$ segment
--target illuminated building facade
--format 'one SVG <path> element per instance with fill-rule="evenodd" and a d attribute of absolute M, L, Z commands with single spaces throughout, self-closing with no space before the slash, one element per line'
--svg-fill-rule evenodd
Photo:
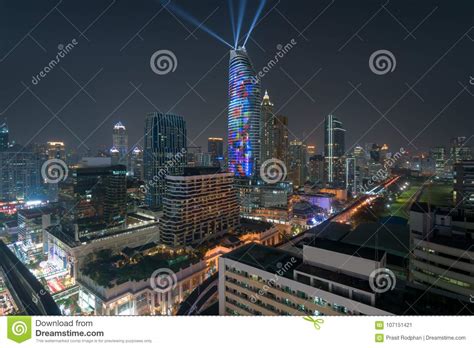
<path fill-rule="evenodd" d="M 281 115 L 275 115 L 273 110 L 275 105 L 271 101 L 267 91 L 266 91 L 261 104 L 261 134 L 260 138 L 261 148 L 260 163 L 263 163 L 268 160 L 277 159 L 288 165 L 288 151 L 289 147 L 288 132 L 288 117 Z"/>
<path fill-rule="evenodd" d="M 65 161 L 66 159 L 66 155 L 65 146 L 64 142 L 56 141 L 48 141 L 47 144 L 47 153 L 48 159 L 59 159 Z"/>
<path fill-rule="evenodd" d="M 290 174 L 290 178 L 296 187 L 303 186 L 306 180 L 306 166 L 307 150 L 306 146 L 303 142 L 298 140 L 290 141 L 289 152 Z"/>
<path fill-rule="evenodd" d="M 163 200 L 163 216 L 160 220 L 160 228 L 161 242 L 170 246 L 181 247 L 203 242 L 206 238 L 213 237 L 233 229 L 239 225 L 239 207 L 237 197 L 237 192 L 234 186 L 234 177 L 232 173 L 216 173 L 215 169 L 209 168 L 194 169 L 188 168 L 182 176 L 166 176 L 166 188 Z"/>
<path fill-rule="evenodd" d="M 260 85 L 259 81 L 254 78 L 256 74 L 253 68 L 245 48 L 240 48 L 230 51 L 229 82 L 228 134 L 228 170 L 238 176 L 252 176 L 256 171 L 259 163 L 260 151 L 260 118 L 261 98 Z"/>
<path fill-rule="evenodd" d="M 6 123 L 2 123 L 4 124 L 0 124 L 0 151 L 3 151 L 8 149 L 9 139 L 9 131 Z"/>
<path fill-rule="evenodd" d="M 327 167 L 326 171 L 327 183 L 331 185 L 339 185 L 343 183 L 344 167 L 341 163 L 341 159 L 345 153 L 345 131 L 341 121 L 331 114 L 325 118 L 325 155 Z"/>
<path fill-rule="evenodd" d="M 212 138 L 208 138 L 208 153 L 210 154 L 213 167 L 214 166 L 221 166 L 221 162 L 224 160 L 224 156 L 223 143 L 224 143 L 223 138 L 222 138 L 210 137 Z"/>
<path fill-rule="evenodd" d="M 186 123 L 182 116 L 153 112 L 148 114 L 146 118 L 144 144 L 144 178 L 147 186 L 146 193 L 146 204 L 153 209 L 161 209 L 165 190 L 165 175 L 182 175 L 186 161 L 187 144 L 186 131 Z"/>
<path fill-rule="evenodd" d="M 118 152 L 119 157 L 118 164 L 122 164 L 127 165 L 128 151 L 128 134 L 125 126 L 120 122 L 114 125 L 112 138 L 113 142 L 113 146 L 111 152 L 114 150 Z"/>

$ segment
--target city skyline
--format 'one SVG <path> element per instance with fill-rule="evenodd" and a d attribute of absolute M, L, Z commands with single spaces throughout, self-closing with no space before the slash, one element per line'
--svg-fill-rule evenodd
<path fill-rule="evenodd" d="M 0 68 L 6 76 L 0 100 L 11 100 L 0 114 L 0 315 L 125 316 L 195 315 L 256 316 L 302 316 L 318 330 L 324 316 L 427 316 L 472 314 L 474 283 L 474 120 L 470 116 L 474 84 L 471 68 L 472 18 L 465 15 L 473 4 L 457 7 L 425 1 L 413 5 L 369 0 L 360 6 L 352 3 L 276 0 L 149 1 L 129 9 L 117 0 L 101 0 L 85 6 L 59 0 L 0 60 Z M 24 10 L 25 18 L 45 11 L 45 2 Z M 32 48 L 44 51 L 25 63 L 23 55 Z M 377 331 L 375 343 L 390 337 Z M 20 91 L 15 96 L 13 79 L 19 79 Z M 14 20 L 18 5 L 12 5 L 10 15 Z M 450 16 L 463 9 L 455 22 Z"/>
<path fill-rule="evenodd" d="M 269 71 L 262 79 L 262 90 L 268 90 L 278 111 L 289 118 L 290 140 L 308 138 L 307 142 L 321 149 L 323 142 L 323 119 L 342 101 L 341 105 L 334 113 L 348 128 L 347 149 L 366 142 L 387 143 L 393 148 L 420 149 L 426 151 L 437 144 L 434 139 L 445 133 L 447 139 L 462 135 L 469 137 L 468 127 L 459 127 L 468 112 L 468 92 L 472 92 L 468 55 L 461 54 L 469 41 L 468 23 L 464 31 L 462 17 L 454 22 L 449 18 L 450 7 L 440 9 L 429 3 L 418 4 L 409 12 L 400 4 L 392 4 L 382 8 L 377 2 L 368 2 L 358 9 L 331 3 L 316 5 L 303 1 L 297 11 L 283 1 L 277 5 L 269 0 L 261 16 L 264 25 L 257 25 L 247 46 L 257 71 L 262 70 L 277 51 L 277 45 L 284 45 L 293 38 L 297 43 L 285 56 L 276 68 Z M 224 137 L 226 126 L 225 108 L 227 103 L 225 70 L 228 52 L 224 45 L 186 23 L 192 35 L 166 11 L 157 15 L 162 21 L 153 21 L 143 31 L 144 41 L 133 35 L 141 27 L 132 25 L 134 21 L 109 37 L 108 44 L 101 48 L 97 47 L 110 34 L 103 34 L 96 41 L 82 36 L 54 9 L 50 17 L 35 30 L 45 52 L 30 40 L 4 56 L 5 83 L 10 83 L 11 88 L 6 89 L 1 118 L 7 117 L 10 130 L 20 144 L 50 140 L 60 133 L 68 148 L 94 148 L 110 145 L 103 141 L 110 127 L 118 121 L 124 122 L 129 129 L 131 146 L 143 138 L 142 121 L 147 113 L 159 109 L 181 114 L 191 126 L 189 139 L 203 148 L 208 136 Z M 17 50 L 39 55 L 46 64 L 57 48 L 53 41 L 68 43 L 74 36 L 79 43 L 47 77 L 34 85 L 29 82 L 44 63 L 30 64 L 26 70 L 22 56 L 14 58 Z M 210 1 L 198 7 L 188 4 L 181 5 L 198 18 L 211 14 L 208 25 L 230 40 L 231 36 L 226 9 L 217 2 Z M 394 72 L 383 76 L 372 74 L 368 67 L 369 56 L 375 49 L 392 49 L 398 63 Z M 154 75 L 148 63 L 150 55 L 159 48 L 174 51 L 178 62 L 176 71 L 165 76 Z M 364 29 L 366 40 L 362 41 L 338 30 L 328 24 L 345 18 L 356 29 L 376 11 L 380 11 Z M 124 10 L 117 4 L 108 9 L 102 20 L 88 29 L 93 33 L 120 18 Z M 44 130 L 40 125 L 48 122 L 51 110 L 59 110 L 76 92 L 74 79 L 83 86 L 97 71 L 97 77 L 62 110 L 62 119 L 53 118 Z M 89 11 L 81 11 L 72 18 L 79 28 L 85 28 L 94 18 L 93 5 Z M 182 42 L 192 50 L 206 46 L 199 59 L 190 61 L 177 44 Z M 177 29 L 157 42 L 149 38 L 163 25 Z M 59 38 L 39 36 L 53 24 L 65 28 Z M 37 135 L 22 128 L 28 114 L 24 107 L 34 110 L 35 116 L 29 122 L 39 131 Z M 393 15 L 412 29 L 431 13 L 412 37 L 389 15 Z M 46 13 L 44 4 L 30 7 L 24 16 L 32 20 L 41 13 Z M 432 36 L 438 29 L 442 23 L 443 45 L 431 45 L 427 32 Z M 322 13 L 301 35 L 294 28 L 299 21 L 310 24 L 314 16 Z M 111 58 L 104 69 L 103 48 L 114 52 L 113 43 L 118 57 Z M 105 93 L 99 88 L 111 83 L 120 93 Z M 415 43 L 423 45 L 423 54 L 411 53 Z M 62 11 L 67 17 L 74 5 L 64 3 Z M 18 29 L 6 42 L 21 34 L 21 28 L 9 27 L 6 32 Z M 134 62 L 132 71 L 128 72 L 123 65 L 127 59 Z M 155 6 L 153 14 L 161 10 L 158 3 L 146 3 L 146 8 Z M 387 17 L 393 21 L 384 26 L 375 25 Z M 186 81 L 191 87 L 202 78 L 191 90 L 186 83 L 177 85 L 175 80 Z M 19 82 L 17 74 L 11 76 L 20 67 L 22 71 Z M 331 45 L 324 36 L 325 32 L 330 33 Z M 446 74 L 440 67 L 449 67 L 450 75 Z M 32 93 L 25 91 L 21 81 L 29 87 Z M 297 85 L 301 86 L 315 75 L 301 91 Z M 386 110 L 391 110 L 384 120 L 381 116 Z M 204 117 L 206 129 L 198 125 Z M 422 77 L 416 89 L 412 84 Z M 434 119 L 425 131 L 423 126 Z M 405 84 L 414 87 L 412 92 Z M 381 36 L 387 37 L 382 43 Z M 420 135 L 410 144 L 420 131 Z"/>

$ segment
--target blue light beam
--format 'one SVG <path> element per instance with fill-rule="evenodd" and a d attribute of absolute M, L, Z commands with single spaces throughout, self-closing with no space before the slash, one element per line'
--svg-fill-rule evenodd
<path fill-rule="evenodd" d="M 233 5 L 232 0 L 228 0 L 228 3 L 229 13 L 231 21 L 234 44 L 236 43 L 236 26 L 235 22 Z M 236 48 L 235 45 L 234 48 Z"/>
<path fill-rule="evenodd" d="M 249 38 L 251 33 L 254 29 L 259 18 L 266 3 L 266 0 L 261 0 L 258 8 L 247 35 L 243 45 L 245 47 L 246 44 Z"/>
<path fill-rule="evenodd" d="M 213 31 L 201 22 L 192 16 L 187 13 L 181 8 L 175 4 L 174 4 L 170 2 L 166 7 L 167 7 L 172 11 L 182 18 L 195 25 L 196 25 L 197 28 L 201 29 L 209 34 L 232 49 L 233 49 L 233 46 L 226 41 Z"/>
<path fill-rule="evenodd" d="M 240 3 L 238 16 L 237 31 L 235 46 L 237 48 L 239 42 L 241 29 L 242 27 L 245 10 L 247 1 L 246 0 L 242 0 Z"/>

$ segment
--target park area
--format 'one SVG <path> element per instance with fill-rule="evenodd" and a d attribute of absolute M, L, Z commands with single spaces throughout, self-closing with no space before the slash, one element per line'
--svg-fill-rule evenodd
<path fill-rule="evenodd" d="M 409 209 L 414 200 L 418 199 L 419 202 L 429 203 L 438 206 L 452 206 L 452 183 L 440 182 L 428 182 L 424 179 L 420 178 L 411 178 L 404 181 L 402 180 L 394 186 L 393 193 L 387 201 L 387 207 L 386 216 L 390 216 L 399 217 L 407 220 L 409 216 Z"/>

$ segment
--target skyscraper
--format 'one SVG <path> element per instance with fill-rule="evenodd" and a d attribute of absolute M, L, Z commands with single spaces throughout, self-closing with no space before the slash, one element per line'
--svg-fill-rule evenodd
<path fill-rule="evenodd" d="M 269 159 L 274 158 L 274 146 L 275 144 L 273 127 L 274 129 L 274 115 L 273 108 L 274 104 L 270 100 L 270 98 L 266 90 L 261 105 L 261 159 L 262 163 Z"/>
<path fill-rule="evenodd" d="M 340 184 L 344 180 L 343 176 L 344 172 L 344 164 L 341 165 L 341 157 L 343 157 L 345 153 L 345 131 L 341 121 L 331 114 L 325 118 L 325 151 L 324 149 L 327 165 L 327 184 Z"/>
<path fill-rule="evenodd" d="M 451 159 L 453 163 L 458 163 L 456 162 L 471 160 L 472 158 L 472 150 L 470 146 L 468 146 L 466 137 L 462 136 L 461 137 L 457 137 L 452 139 L 451 142 Z"/>
<path fill-rule="evenodd" d="M 161 209 L 165 186 L 165 175 L 182 175 L 186 161 L 187 142 L 186 131 L 186 123 L 182 116 L 152 112 L 147 115 L 145 126 L 144 149 L 144 176 L 146 187 L 146 202 L 149 207 L 155 209 Z"/>
<path fill-rule="evenodd" d="M 23 200 L 37 199 L 42 190 L 41 183 L 41 168 L 42 162 L 40 157 L 35 153 L 26 149 L 19 145 L 15 145 L 3 151 L 0 151 L 0 201 Z"/>
<path fill-rule="evenodd" d="M 5 121 L 4 123 L 0 124 L 0 151 L 3 151 L 8 149 L 9 139 L 9 131 Z"/>
<path fill-rule="evenodd" d="M 315 155 L 310 157 L 308 167 L 308 173 L 309 179 L 313 184 L 322 183 L 323 183 L 325 179 L 324 174 L 324 156 L 320 155 Z"/>
<path fill-rule="evenodd" d="M 289 151 L 290 173 L 290 177 L 292 181 L 295 186 L 303 186 L 306 180 L 307 169 L 306 166 L 307 151 L 306 146 L 303 142 L 296 140 L 290 142 Z"/>
<path fill-rule="evenodd" d="M 105 223 L 109 226 L 114 226 L 119 225 L 125 222 L 127 214 L 126 179 L 126 168 L 122 165 L 116 165 L 112 166 L 86 166 L 75 168 L 72 174 L 74 195 L 73 208 L 68 210 L 74 214 L 74 218 L 79 226 L 91 224 L 91 220 L 98 223 Z"/>
<path fill-rule="evenodd" d="M 208 152 L 211 156 L 212 165 L 217 167 L 221 166 L 221 164 L 224 158 L 223 145 L 223 138 L 219 138 L 211 137 L 212 138 L 208 138 Z"/>
<path fill-rule="evenodd" d="M 447 165 L 446 160 L 446 150 L 444 146 L 437 146 L 439 147 L 434 147 L 430 149 L 430 157 L 434 160 L 435 164 L 435 173 L 437 177 L 441 178 L 445 178 L 446 176 L 446 169 Z"/>
<path fill-rule="evenodd" d="M 260 110 L 261 106 L 260 85 L 259 81 L 255 78 L 256 74 L 246 51 L 242 46 L 237 49 L 230 51 L 229 78 L 229 97 L 228 120 L 228 167 L 229 171 L 240 177 L 253 176 L 256 172 L 259 164 L 260 152 Z"/>
<path fill-rule="evenodd" d="M 454 166 L 454 184 L 453 199 L 457 207 L 471 210 L 474 209 L 474 161 L 463 161 L 457 162 Z"/>
<path fill-rule="evenodd" d="M 143 150 L 141 149 L 137 146 L 138 147 L 135 147 L 131 153 L 130 162 L 130 171 L 132 176 L 140 180 L 143 180 Z"/>
<path fill-rule="evenodd" d="M 273 137 L 274 141 L 274 158 L 278 159 L 282 161 L 287 165 L 288 165 L 289 138 L 288 135 L 288 117 L 281 115 L 279 115 L 274 118 L 275 122 L 274 123 L 274 133 Z"/>
<path fill-rule="evenodd" d="M 65 161 L 66 159 L 65 145 L 63 142 L 55 141 L 51 141 L 47 142 L 47 151 L 48 159 L 59 159 Z"/>
<path fill-rule="evenodd" d="M 119 122 L 114 125 L 112 139 L 112 149 L 118 150 L 119 159 L 118 163 L 121 164 L 127 165 L 128 160 L 128 134 L 125 126 L 119 121 Z"/>
<path fill-rule="evenodd" d="M 261 131 L 260 135 L 261 143 L 261 155 L 260 162 L 262 163 L 270 159 L 277 159 L 288 165 L 288 152 L 289 148 L 288 131 L 288 121 L 287 117 L 280 115 L 275 115 L 273 109 L 274 105 L 271 101 L 267 91 L 266 91 L 261 104 Z"/>

